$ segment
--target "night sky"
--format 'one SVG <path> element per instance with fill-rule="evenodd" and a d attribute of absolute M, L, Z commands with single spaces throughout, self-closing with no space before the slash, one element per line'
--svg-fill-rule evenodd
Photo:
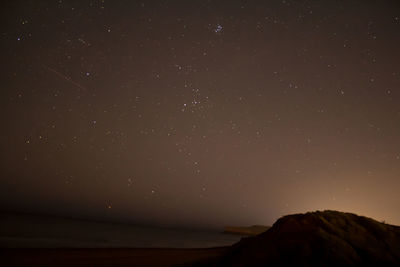
<path fill-rule="evenodd" d="M 8 1 L 1 6 L 1 57 L 0 206 L 1 210 L 33 212 L 85 218 L 150 224 L 207 227 L 220 227 L 224 225 L 272 224 L 280 216 L 292 213 L 329 209 L 353 212 L 400 225 L 400 3 L 396 1 L 206 1 L 60 1 Z"/>

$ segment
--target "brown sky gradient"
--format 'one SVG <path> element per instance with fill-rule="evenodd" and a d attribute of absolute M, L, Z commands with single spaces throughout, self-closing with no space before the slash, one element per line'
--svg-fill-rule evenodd
<path fill-rule="evenodd" d="M 229 224 L 272 224 L 280 215 L 321 209 L 334 209 L 353 212 L 400 225 L 400 10 L 399 1 L 186 1 L 16 1 L 10 1 L 1 8 L 1 132 L 0 153 L 1 165 L 0 204 L 2 209 L 39 212 L 89 218 L 205 227 Z"/>

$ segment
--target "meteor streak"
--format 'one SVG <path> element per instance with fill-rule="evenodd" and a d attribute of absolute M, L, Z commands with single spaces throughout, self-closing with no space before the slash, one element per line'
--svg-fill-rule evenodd
<path fill-rule="evenodd" d="M 59 77 L 66 80 L 66 81 L 79 88 L 86 91 L 87 89 L 87 88 L 78 83 L 74 81 L 70 78 L 61 73 L 54 69 L 45 65 L 43 65 L 43 67 L 55 74 Z"/>

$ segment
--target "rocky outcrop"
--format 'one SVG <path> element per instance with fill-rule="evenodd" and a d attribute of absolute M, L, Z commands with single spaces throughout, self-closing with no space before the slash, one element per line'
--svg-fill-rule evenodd
<path fill-rule="evenodd" d="M 325 211 L 285 216 L 277 220 L 269 230 L 257 236 L 244 238 L 239 242 L 231 247 L 218 264 L 222 266 L 400 266 L 400 227 L 382 223 L 366 217 L 335 211 Z"/>

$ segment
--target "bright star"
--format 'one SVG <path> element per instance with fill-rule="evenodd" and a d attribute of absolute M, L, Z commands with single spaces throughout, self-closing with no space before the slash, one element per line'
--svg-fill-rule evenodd
<path fill-rule="evenodd" d="M 219 24 L 217 24 L 216 28 L 214 30 L 215 33 L 220 33 L 223 29 L 223 27 Z"/>

